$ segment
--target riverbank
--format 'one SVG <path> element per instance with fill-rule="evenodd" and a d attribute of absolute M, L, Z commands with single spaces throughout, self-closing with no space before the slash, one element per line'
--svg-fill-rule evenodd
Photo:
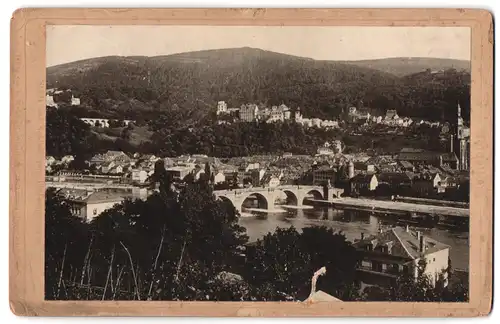
<path fill-rule="evenodd" d="M 291 209 L 286 213 L 254 213 L 249 217 L 241 217 L 238 224 L 246 228 L 246 232 L 249 237 L 249 242 L 254 242 L 259 239 L 262 239 L 266 234 L 274 232 L 277 228 L 289 228 L 291 225 L 301 232 L 302 228 L 313 226 L 325 226 L 332 229 L 337 232 L 341 232 L 345 235 L 347 240 L 353 242 L 361 237 L 361 233 L 368 235 L 374 235 L 378 233 L 380 226 L 406 226 L 398 224 L 398 217 L 391 217 L 367 211 L 357 211 L 349 209 L 339 209 L 316 206 L 314 209 Z M 467 270 L 469 267 L 469 234 L 467 228 L 463 229 L 459 227 L 451 228 L 443 228 L 439 226 L 425 227 L 410 224 L 410 227 L 420 231 L 430 237 L 451 247 L 450 254 L 454 268 L 459 268 Z"/>
<path fill-rule="evenodd" d="M 348 208 L 352 209 L 376 212 L 410 212 L 428 214 L 434 214 L 442 216 L 464 217 L 469 218 L 469 209 L 463 208 L 445 206 L 441 206 L 395 201 L 391 201 L 367 199 L 345 197 L 343 198 L 338 198 L 329 201 L 325 200 L 311 199 L 310 201 L 323 204 L 326 204 L 335 208 Z"/>

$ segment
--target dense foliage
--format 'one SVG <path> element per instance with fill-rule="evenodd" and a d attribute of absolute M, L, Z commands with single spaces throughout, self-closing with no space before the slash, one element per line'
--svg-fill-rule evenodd
<path fill-rule="evenodd" d="M 130 142 L 130 135 L 134 126 L 120 127 L 118 135 L 115 137 L 108 136 L 91 129 L 91 127 L 82 121 L 73 113 L 74 111 L 65 107 L 56 108 L 52 107 L 46 107 L 46 155 L 60 158 L 66 155 L 73 155 L 76 161 L 69 166 L 79 169 L 85 167 L 84 161 L 97 153 L 104 152 L 108 150 L 119 150 L 127 152 L 134 152 L 139 148 Z M 114 126 L 119 126 L 120 120 L 110 122 Z"/>
<path fill-rule="evenodd" d="M 73 155 L 79 155 L 87 153 L 92 148 L 91 133 L 90 127 L 70 113 L 64 110 L 59 110 L 56 108 L 47 107 L 46 112 L 46 154 L 58 157 L 70 154 Z"/>
<path fill-rule="evenodd" d="M 459 70 L 470 72 L 470 61 L 463 60 L 423 57 L 393 57 L 395 58 L 390 58 L 366 60 L 346 61 L 345 63 L 353 64 L 359 66 L 375 69 L 385 72 L 387 72 L 400 77 L 421 72 L 426 70 L 435 71 L 445 70 L 453 68 Z"/>
<path fill-rule="evenodd" d="M 320 278 L 317 288 L 345 300 L 354 300 L 359 298 L 358 289 L 354 282 L 355 268 L 359 260 L 355 248 L 348 242 L 343 234 L 334 232 L 326 227 L 314 227 L 304 228 L 302 233 L 297 232 L 294 227 L 286 229 L 277 229 L 275 233 L 269 233 L 261 240 L 247 249 L 247 261 L 245 265 L 246 276 L 249 283 L 258 286 L 273 286 L 272 295 L 267 297 L 273 300 L 283 300 L 288 297 L 295 300 L 305 300 L 311 292 L 311 274 L 324 266 L 327 271 L 325 276 Z"/>
<path fill-rule="evenodd" d="M 47 190 L 46 197 L 46 298 L 51 299 L 218 300 L 280 300 L 286 297 L 296 299 L 307 295 L 311 276 L 316 267 L 326 265 L 332 274 L 333 289 L 345 290 L 343 283 L 352 281 L 356 259 L 355 252 L 343 235 L 336 234 L 325 228 L 309 228 L 300 234 L 293 229 L 279 230 L 274 234 L 270 234 L 261 242 L 247 248 L 246 257 L 244 246 L 247 241 L 245 230 L 237 224 L 237 215 L 233 206 L 213 197 L 210 176 L 189 184 L 177 192 L 163 172 L 152 177 L 159 183 L 160 190 L 146 200 L 126 201 L 106 211 L 88 225 L 71 216 L 70 207 L 54 190 Z"/>
<path fill-rule="evenodd" d="M 352 294 L 351 286 L 345 283 L 352 282 L 356 260 L 356 256 L 352 247 L 341 234 L 336 234 L 325 228 L 308 228 L 300 235 L 295 229 L 279 230 L 274 234 L 270 234 L 256 244 L 247 248 L 246 257 L 242 254 L 246 236 L 243 229 L 236 222 L 234 209 L 210 197 L 210 189 L 203 183 L 189 184 L 181 193 L 162 191 L 144 201 L 127 201 L 104 213 L 89 224 L 83 223 L 70 215 L 69 206 L 53 191 L 48 190 L 46 198 L 46 298 L 51 299 L 217 300 L 301 300 L 309 295 L 311 275 L 320 267 L 326 265 L 331 276 L 325 278 L 326 290 L 346 297 Z"/>
<path fill-rule="evenodd" d="M 382 153 L 395 153 L 403 147 L 410 147 L 446 151 L 446 144 L 435 140 L 439 134 L 433 129 L 420 128 L 418 137 L 401 135 L 360 133 L 353 134 L 353 129 L 347 126 L 343 129 L 329 129 L 307 128 L 295 123 L 241 123 L 216 125 L 213 121 L 207 120 L 196 125 L 185 125 L 185 115 L 176 110 L 163 113 L 157 118 L 149 122 L 149 137 L 134 143 L 139 128 L 133 126 L 92 130 L 89 126 L 78 120 L 70 110 L 62 108 L 47 108 L 47 136 L 46 143 L 48 155 L 61 156 L 69 154 L 88 157 L 92 154 L 109 150 L 118 150 L 130 153 L 140 152 L 164 156 L 178 156 L 184 154 L 206 154 L 210 156 L 225 157 L 243 156 L 261 154 L 290 152 L 296 154 L 316 154 L 318 146 L 338 138 L 346 144 L 346 153 L 374 149 Z"/>
<path fill-rule="evenodd" d="M 366 288 L 362 299 L 373 301 L 390 301 L 413 302 L 467 302 L 469 299 L 469 288 L 462 283 L 455 283 L 452 285 L 443 285 L 446 271 L 451 279 L 452 272 L 451 267 L 442 273 L 438 279 L 436 284 L 432 286 L 430 278 L 424 272 L 426 266 L 425 262 L 420 262 L 417 280 L 413 277 L 407 274 L 399 277 L 394 285 L 386 288 L 375 286 Z"/>
<path fill-rule="evenodd" d="M 316 153 L 317 147 L 326 141 L 339 136 L 339 132 L 334 130 L 324 130 L 313 128 L 307 129 L 298 124 L 290 123 L 278 124 L 256 123 L 240 123 L 228 125 L 209 125 L 198 127 L 182 127 L 177 129 L 163 126 L 167 121 L 162 118 L 154 122 L 153 129 L 157 129 L 152 136 L 152 149 L 163 155 L 170 156 L 185 154 L 206 154 L 210 156 L 228 157 L 235 156 L 245 156 L 258 154 L 290 152 L 298 154 L 311 154 Z"/>
<path fill-rule="evenodd" d="M 270 105 L 284 103 L 293 108 L 300 107 L 305 116 L 331 119 L 337 117 L 350 106 L 368 109 L 375 113 L 384 114 L 387 109 L 397 109 L 400 115 L 440 120 L 455 116 L 457 102 L 462 103 L 464 116 L 468 119 L 470 108 L 470 72 L 451 69 L 438 73 L 429 70 L 421 73 L 401 77 L 362 66 L 331 61 L 318 61 L 254 49 L 245 48 L 197 52 L 155 57 L 105 57 L 70 63 L 48 68 L 47 73 L 47 87 L 71 88 L 90 116 L 137 119 L 153 119 L 162 111 L 170 110 L 176 105 L 186 112 L 190 120 L 196 122 L 204 119 L 215 109 L 217 101 L 224 100 L 233 107 L 252 102 Z M 442 67 L 449 67 L 448 62 Z"/>
<path fill-rule="evenodd" d="M 293 228 L 279 230 L 248 246 L 244 228 L 238 225 L 236 211 L 232 205 L 213 196 L 210 176 L 188 183 L 181 190 L 176 190 L 165 173 L 160 173 L 153 176 L 160 189 L 146 200 L 127 200 L 106 211 L 88 224 L 71 215 L 69 204 L 52 189 L 46 191 L 45 266 L 46 299 L 132 300 L 304 300 L 310 295 L 312 273 L 325 266 L 328 272 L 318 282 L 318 288 L 343 300 L 433 300 L 454 301 L 467 299 L 467 287 L 449 288 L 431 288 L 426 280 L 415 283 L 403 277 L 394 288 L 372 288 L 362 294 L 355 279 L 355 268 L 358 263 L 358 254 L 342 233 L 336 233 L 325 227 L 306 227 L 301 234 Z"/>
<path fill-rule="evenodd" d="M 70 217 L 69 208 L 54 191 L 48 191 L 46 197 L 46 298 L 51 299 L 141 299 L 191 300 L 214 299 L 207 293 L 210 289 L 210 283 L 221 271 L 226 270 L 239 259 L 242 248 L 247 239 L 243 228 L 238 227 L 235 208 L 213 198 L 210 188 L 205 182 L 188 184 L 181 192 L 171 191 L 168 185 L 145 201 L 126 201 L 106 211 L 89 224 L 81 223 Z"/>

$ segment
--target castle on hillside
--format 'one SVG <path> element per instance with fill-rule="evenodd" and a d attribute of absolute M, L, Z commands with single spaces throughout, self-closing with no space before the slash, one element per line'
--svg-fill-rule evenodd
<path fill-rule="evenodd" d="M 219 117 L 226 116 L 233 116 L 238 117 L 239 120 L 245 122 L 251 122 L 258 121 L 270 123 L 275 122 L 281 122 L 292 119 L 292 114 L 290 108 L 283 104 L 279 106 L 272 106 L 271 108 L 265 107 L 260 107 L 255 104 L 245 104 L 238 108 L 228 108 L 227 103 L 223 101 L 219 101 L 217 105 L 216 115 Z M 295 112 L 294 118 L 301 118 L 300 109 Z"/>

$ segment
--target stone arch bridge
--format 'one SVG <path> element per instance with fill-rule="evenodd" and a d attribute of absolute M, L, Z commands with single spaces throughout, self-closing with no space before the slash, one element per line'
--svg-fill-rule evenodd
<path fill-rule="evenodd" d="M 242 189 L 224 190 L 217 190 L 213 192 L 217 198 L 227 200 L 231 202 L 238 212 L 242 212 L 243 204 L 247 198 L 256 198 L 259 204 L 259 208 L 270 210 L 276 209 L 275 203 L 277 199 L 284 194 L 287 196 L 287 205 L 294 205 L 299 207 L 304 205 L 304 201 L 308 198 L 331 201 L 336 198 L 339 198 L 344 191 L 343 189 L 335 188 L 328 188 L 328 197 L 325 197 L 323 186 L 293 185 L 286 185 L 272 188 L 268 187 L 255 187 Z"/>

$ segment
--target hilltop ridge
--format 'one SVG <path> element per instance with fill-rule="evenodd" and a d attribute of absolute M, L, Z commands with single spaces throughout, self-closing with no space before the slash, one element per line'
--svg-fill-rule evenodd
<path fill-rule="evenodd" d="M 247 47 L 190 52 L 151 57 L 141 56 L 108 56 L 77 61 L 47 68 L 47 88 L 72 88 L 81 98 L 82 106 L 93 114 L 134 118 L 154 118 L 159 113 L 167 111 L 181 111 L 189 121 L 198 121 L 207 118 L 214 111 L 217 101 L 222 100 L 235 107 L 251 102 L 269 105 L 285 103 L 292 108 L 300 107 L 305 116 L 336 119 L 349 106 L 365 107 L 383 113 L 388 109 L 397 109 L 401 115 L 439 119 L 445 115 L 454 112 L 457 102 L 461 102 L 465 114 L 468 113 L 470 97 L 470 73 L 465 69 L 455 69 L 463 65 L 461 61 L 419 58 L 411 59 L 397 58 L 363 61 L 322 61 Z M 450 70 L 444 76 L 426 73 L 430 70 Z M 418 73 L 404 74 L 404 69 Z M 390 69 L 398 71 L 389 74 Z"/>

